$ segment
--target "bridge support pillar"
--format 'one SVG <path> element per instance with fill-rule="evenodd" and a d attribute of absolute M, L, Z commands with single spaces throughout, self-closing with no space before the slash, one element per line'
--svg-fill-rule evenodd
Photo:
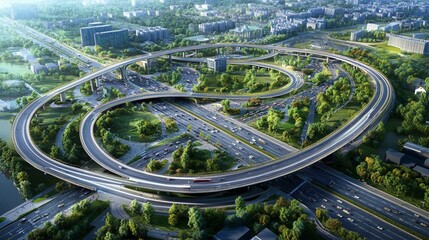
<path fill-rule="evenodd" d="M 94 84 L 95 80 L 96 79 L 92 79 L 89 81 L 90 83 L 91 90 L 93 93 L 96 89 L 95 82 Z"/>
<path fill-rule="evenodd" d="M 182 52 L 182 57 L 185 58 L 186 56 L 185 52 Z"/>
<path fill-rule="evenodd" d="M 124 67 L 120 67 L 119 70 L 121 75 L 121 79 L 124 81 L 128 80 L 127 79 L 127 73 L 126 66 L 122 66 Z"/>
<path fill-rule="evenodd" d="M 326 60 L 327 63 L 329 63 L 329 57 L 327 57 Z"/>
<path fill-rule="evenodd" d="M 95 78 L 95 85 L 98 89 L 100 86 L 100 78 Z"/>
<path fill-rule="evenodd" d="M 195 57 L 198 58 L 198 50 L 195 50 Z"/>
<path fill-rule="evenodd" d="M 169 62 L 170 66 L 172 63 L 172 58 L 171 54 L 168 55 Z"/>
<path fill-rule="evenodd" d="M 66 98 L 66 93 L 64 92 L 63 91 L 60 95 L 60 101 L 63 103 L 65 103 L 67 99 Z"/>

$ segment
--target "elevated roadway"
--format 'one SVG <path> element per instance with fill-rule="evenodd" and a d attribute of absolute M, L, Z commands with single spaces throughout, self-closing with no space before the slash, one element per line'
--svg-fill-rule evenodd
<path fill-rule="evenodd" d="M 111 184 L 117 186 L 126 184 L 137 185 L 143 188 L 168 192 L 199 193 L 215 192 L 243 187 L 263 182 L 283 176 L 301 169 L 314 163 L 334 152 L 358 136 L 390 110 L 394 99 L 393 89 L 388 80 L 376 70 L 362 63 L 346 57 L 319 51 L 286 48 L 275 46 L 262 46 L 246 44 L 208 44 L 161 51 L 123 61 L 106 67 L 47 93 L 26 106 L 16 117 L 12 127 L 12 135 L 14 144 L 17 151 L 25 160 L 38 169 L 47 173 L 78 185 L 93 189 L 98 189 L 102 187 L 105 192 Z M 212 182 L 202 183 L 195 183 L 191 181 L 196 177 L 171 177 L 147 173 L 139 178 L 120 179 L 111 175 L 99 174 L 61 163 L 51 158 L 39 150 L 32 140 L 30 134 L 30 124 L 33 116 L 39 108 L 46 104 L 54 97 L 85 82 L 119 68 L 127 66 L 135 62 L 178 52 L 220 47 L 251 47 L 295 54 L 303 53 L 336 60 L 348 63 L 366 72 L 373 81 L 375 92 L 374 96 L 364 109 L 350 121 L 341 128 L 312 146 L 294 154 L 282 157 L 275 161 L 246 170 L 219 175 L 210 176 Z M 198 98 L 239 99 L 247 99 L 256 95 L 248 96 L 220 95 L 193 93 L 148 93 L 115 100 L 87 114 L 81 126 L 93 125 L 98 115 L 105 109 L 125 102 L 168 97 Z M 89 146 L 84 132 L 81 137 L 85 148 L 88 152 L 97 162 L 107 155 L 97 146 Z M 124 174 L 128 169 L 122 169 L 118 167 L 113 172 Z M 258 97 L 276 97 L 276 92 Z M 127 192 L 119 188 L 111 191 L 115 194 L 119 192 Z"/>

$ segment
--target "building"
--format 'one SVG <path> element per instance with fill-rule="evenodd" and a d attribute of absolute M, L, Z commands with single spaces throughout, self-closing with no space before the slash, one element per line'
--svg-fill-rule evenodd
<path fill-rule="evenodd" d="M 410 142 L 406 142 L 403 147 L 405 151 L 411 152 L 416 154 L 417 155 L 421 157 L 428 158 L 429 158 L 429 148 L 424 147 L 420 145 Z"/>
<path fill-rule="evenodd" d="M 227 57 L 225 56 L 218 56 L 214 58 L 208 58 L 207 61 L 208 61 L 207 64 L 208 68 L 216 72 L 225 72 L 227 68 Z"/>
<path fill-rule="evenodd" d="M 101 26 L 88 27 L 80 28 L 81 38 L 82 46 L 94 46 L 95 44 L 95 40 L 94 35 L 97 33 L 101 32 L 112 31 L 112 26 L 110 25 L 99 25 Z"/>
<path fill-rule="evenodd" d="M 429 41 L 410 37 L 392 34 L 388 34 L 388 39 L 389 37 L 388 44 L 389 46 L 393 46 L 398 48 L 405 52 L 414 53 L 425 55 L 429 55 Z"/>
<path fill-rule="evenodd" d="M 369 31 L 378 31 L 380 27 L 378 24 L 368 23 L 366 27 L 366 30 Z"/>
<path fill-rule="evenodd" d="M 94 37 L 95 39 L 95 45 L 101 46 L 103 48 L 107 48 L 111 47 L 116 48 L 123 48 L 129 45 L 129 36 L 128 29 L 120 29 L 122 30 L 108 31 L 95 33 Z"/>
<path fill-rule="evenodd" d="M 326 27 L 326 20 L 322 18 L 309 18 L 308 20 L 307 18 L 307 23 L 306 25 L 307 29 L 314 29 L 312 30 L 321 29 L 325 29 Z"/>
<path fill-rule="evenodd" d="M 218 240 L 247 240 L 251 238 L 251 233 L 250 229 L 245 226 L 241 226 L 239 227 L 232 228 L 230 227 L 226 227 L 221 230 L 213 236 L 213 239 Z"/>
<path fill-rule="evenodd" d="M 131 3 L 132 7 L 139 7 L 143 5 L 143 0 L 131 0 Z"/>
<path fill-rule="evenodd" d="M 250 240 L 277 240 L 278 238 L 278 236 L 272 232 L 272 231 L 267 228 L 265 228 L 255 236 Z"/>
<path fill-rule="evenodd" d="M 263 37 L 262 28 L 256 26 L 252 26 L 244 25 L 245 26 L 235 28 L 235 29 L 230 30 L 231 33 L 243 39 L 249 40 L 261 38 Z"/>
<path fill-rule="evenodd" d="M 414 38 L 422 39 L 426 39 L 428 36 L 428 34 L 424 33 L 415 33 L 411 36 Z"/>
<path fill-rule="evenodd" d="M 418 172 L 424 177 L 429 177 L 429 169 L 422 167 L 418 165 L 417 165 L 412 169 L 417 172 Z"/>
<path fill-rule="evenodd" d="M 400 24 L 397 22 L 393 22 L 386 25 L 387 26 L 380 27 L 380 30 L 386 32 L 399 31 L 400 29 Z"/>
<path fill-rule="evenodd" d="M 215 32 L 224 32 L 229 30 L 235 28 L 235 22 L 229 20 L 225 20 L 223 21 L 211 22 L 199 24 L 199 30 L 202 34 L 203 33 L 207 34 Z"/>
<path fill-rule="evenodd" d="M 38 63 L 33 63 L 32 65 L 31 63 L 30 70 L 33 72 L 31 73 L 38 74 L 43 72 L 46 73 L 48 72 L 48 69 L 46 68 L 47 67 Z"/>
<path fill-rule="evenodd" d="M 34 18 L 38 16 L 37 5 L 31 4 L 21 4 L 13 3 L 15 4 L 11 4 L 11 15 L 10 15 L 12 19 L 30 19 Z"/>
<path fill-rule="evenodd" d="M 140 29 L 136 30 L 136 37 L 142 41 L 150 41 L 155 42 L 169 37 L 170 35 L 168 29 L 158 26 L 154 27 L 147 27 Z"/>
<path fill-rule="evenodd" d="M 357 41 L 365 36 L 365 32 L 366 34 L 365 30 L 357 30 L 359 31 L 355 31 L 351 32 L 350 40 L 353 41 Z"/>
<path fill-rule="evenodd" d="M 405 156 L 406 155 L 402 153 L 395 150 L 389 149 L 385 152 L 385 161 L 390 162 L 395 164 L 400 165 L 403 163 Z"/>
<path fill-rule="evenodd" d="M 46 63 L 45 66 L 48 71 L 58 71 L 58 65 L 54 63 Z"/>
<path fill-rule="evenodd" d="M 334 8 L 326 7 L 324 10 L 324 12 L 325 16 L 329 16 L 333 17 L 342 15 L 344 12 L 342 8 Z"/>
<path fill-rule="evenodd" d="M 88 24 L 90 28 L 91 27 L 92 27 L 104 25 L 102 22 L 92 22 Z"/>

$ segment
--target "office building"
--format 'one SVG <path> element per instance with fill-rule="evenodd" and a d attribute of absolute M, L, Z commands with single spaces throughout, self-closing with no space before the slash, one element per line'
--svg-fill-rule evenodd
<path fill-rule="evenodd" d="M 235 22 L 229 20 L 225 20 L 223 21 L 211 22 L 199 24 L 199 30 L 201 33 L 210 34 L 208 33 L 219 32 L 224 32 L 229 30 L 235 28 Z"/>
<path fill-rule="evenodd" d="M 312 30 L 321 29 L 325 29 L 326 27 L 326 20 L 322 18 L 308 18 L 307 21 L 307 26 L 306 24 L 307 29 L 314 29 Z"/>
<path fill-rule="evenodd" d="M 359 31 L 355 31 L 351 32 L 350 40 L 353 41 L 357 41 L 365 36 L 365 32 L 366 34 L 365 30 L 357 30 Z"/>
<path fill-rule="evenodd" d="M 379 30 L 380 26 L 378 24 L 368 23 L 366 27 L 366 30 L 369 31 L 375 31 Z"/>
<path fill-rule="evenodd" d="M 131 0 L 131 3 L 132 7 L 139 7 L 143 5 L 143 0 Z"/>
<path fill-rule="evenodd" d="M 168 29 L 158 26 L 154 27 L 147 27 L 140 29 L 136 30 L 136 35 L 140 41 L 150 41 L 154 42 L 162 40 L 168 38 L 170 35 Z"/>
<path fill-rule="evenodd" d="M 31 19 L 37 17 L 38 13 L 37 8 L 37 6 L 33 4 L 19 4 L 13 3 L 15 4 L 11 4 L 11 18 L 14 19 Z"/>
<path fill-rule="evenodd" d="M 120 30 L 108 31 L 95 33 L 94 37 L 95 39 L 95 45 L 101 46 L 103 48 L 110 48 L 108 47 L 117 48 L 123 48 L 129 45 L 129 36 L 128 29 L 122 29 Z"/>
<path fill-rule="evenodd" d="M 231 33 L 243 39 L 249 40 L 261 38 L 263 37 L 262 28 L 256 26 L 252 26 L 244 25 L 245 26 L 238 27 L 234 29 L 230 30 Z"/>
<path fill-rule="evenodd" d="M 210 58 L 206 59 L 208 60 L 207 64 L 208 68 L 216 72 L 225 72 L 227 68 L 227 57 L 225 56 L 218 56 L 214 58 Z"/>
<path fill-rule="evenodd" d="M 388 34 L 388 39 L 389 37 L 388 44 L 389 46 L 393 46 L 398 48 L 405 52 L 414 53 L 425 55 L 429 55 L 429 41 L 405 36 L 390 34 Z"/>
<path fill-rule="evenodd" d="M 94 36 L 96 33 L 110 31 L 112 30 L 112 26 L 110 25 L 98 25 L 100 26 L 86 27 L 80 29 L 82 46 L 94 46 L 95 44 Z"/>

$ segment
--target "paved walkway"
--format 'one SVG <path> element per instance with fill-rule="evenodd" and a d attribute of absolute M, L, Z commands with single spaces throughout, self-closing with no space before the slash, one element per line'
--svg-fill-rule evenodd
<path fill-rule="evenodd" d="M 35 203 L 32 201 L 54 190 L 54 186 L 53 186 L 36 195 L 32 198 L 28 200 L 7 212 L 2 215 L 5 219 L 4 221 L 0 223 L 0 229 L 4 227 L 10 223 L 16 220 L 17 220 L 20 215 L 37 208 L 49 202 L 54 199 L 59 195 L 57 194 L 42 201 L 37 203 Z"/>

